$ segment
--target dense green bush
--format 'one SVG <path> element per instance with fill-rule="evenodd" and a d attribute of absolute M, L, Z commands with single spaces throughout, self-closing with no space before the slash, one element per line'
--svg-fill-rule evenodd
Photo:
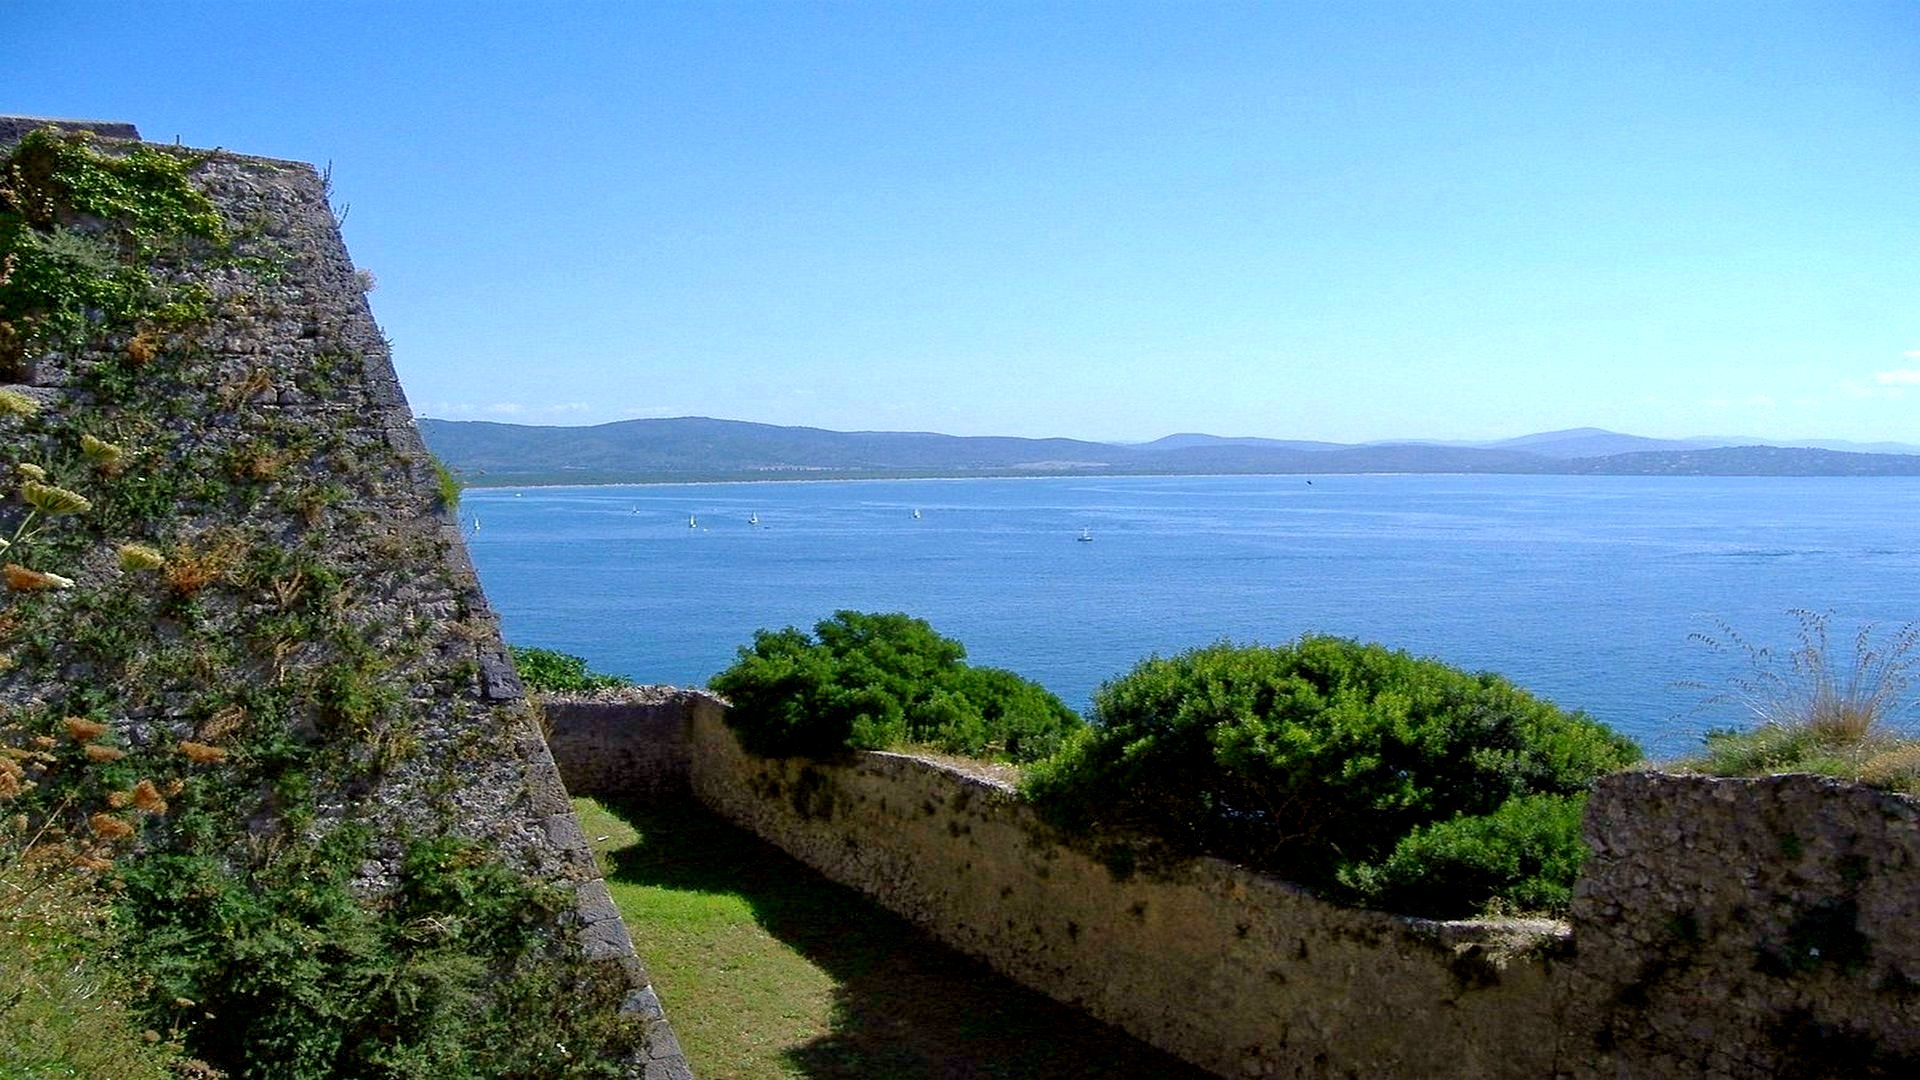
<path fill-rule="evenodd" d="M 1355 901 L 1381 894 L 1429 848 L 1410 847 L 1392 872 L 1385 869 L 1408 834 L 1439 823 L 1494 814 L 1518 796 L 1579 796 L 1593 778 L 1639 759 L 1635 745 L 1581 714 L 1569 714 L 1491 674 L 1472 674 L 1381 646 L 1310 635 L 1281 648 L 1214 645 L 1169 659 L 1151 658 L 1096 692 L 1094 725 L 1027 775 L 1026 792 L 1058 825 L 1097 839 L 1145 834 L 1175 852 L 1218 854 Z M 1535 812 L 1488 826 L 1507 846 L 1579 842 L 1552 815 Z M 1537 859 L 1543 873 L 1561 874 L 1579 861 L 1576 852 Z"/>
<path fill-rule="evenodd" d="M 1563 912 L 1570 902 L 1572 885 L 1587 852 L 1579 833 L 1586 795 L 1543 794 L 1513 797 L 1488 815 L 1466 815 L 1415 829 L 1401 839 L 1385 862 L 1344 867 L 1338 877 L 1355 898 L 1375 907 L 1439 917 L 1464 917 L 1490 910 L 1514 912 Z"/>
<path fill-rule="evenodd" d="M 813 637 L 796 628 L 756 632 L 752 646 L 740 648 L 736 663 L 710 680 L 710 687 L 731 700 L 728 720 L 748 750 L 766 756 L 829 756 L 848 749 L 880 749 L 922 744 L 956 754 L 1030 761 L 1054 752 L 1082 721 L 1047 690 L 1007 671 L 966 666 L 964 646 L 935 632 L 927 622 L 900 614 L 868 614 L 843 610 L 815 625 Z"/>
<path fill-rule="evenodd" d="M 632 685 L 631 681 L 624 678 L 589 671 L 585 660 L 577 656 L 543 648 L 509 646 L 523 683 L 532 691 L 551 693 L 577 692 Z"/>
<path fill-rule="evenodd" d="M 622 980 L 549 951 L 547 925 L 572 899 L 556 887 L 528 882 L 480 847 L 447 837 L 416 843 L 406 852 L 396 889 L 372 906 L 356 894 L 353 877 L 370 853 L 372 837 L 363 828 L 345 824 L 317 842 L 292 842 L 246 880 L 216 856 L 156 854 L 127 868 L 118 912 L 130 932 L 128 952 L 149 987 L 155 1013 L 192 1032 L 192 1046 L 236 1076 L 294 1079 L 346 1076 L 419 1077 L 578 1076 L 615 1074 L 614 1062 L 637 1043 L 639 1031 L 613 1013 Z M 562 1025 L 561 1015 L 590 1000 L 605 1011 L 597 1023 Z M 575 1044 L 569 1051 L 542 1034 L 564 1030 Z"/>

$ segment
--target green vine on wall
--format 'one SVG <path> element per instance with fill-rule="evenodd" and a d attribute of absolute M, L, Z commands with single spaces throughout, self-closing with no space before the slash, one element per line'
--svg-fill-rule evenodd
<path fill-rule="evenodd" d="M 47 351 L 77 347 L 104 330 L 130 333 L 129 357 L 138 363 L 151 356 L 154 338 L 204 320 L 211 313 L 211 295 L 203 285 L 170 280 L 163 267 L 171 259 L 199 250 L 201 255 L 225 249 L 230 240 L 218 210 L 187 178 L 202 159 L 140 144 L 121 156 L 99 153 L 88 134 L 39 129 L 26 135 L 0 170 L 0 378 L 17 378 L 28 362 Z"/>

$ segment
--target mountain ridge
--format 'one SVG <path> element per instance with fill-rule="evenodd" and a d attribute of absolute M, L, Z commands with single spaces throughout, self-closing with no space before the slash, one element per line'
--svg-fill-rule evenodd
<path fill-rule="evenodd" d="M 1712 440 L 1655 439 L 1594 428 L 1569 429 L 1478 443 L 1387 441 L 1354 444 L 1183 433 L 1140 444 L 1006 436 L 957 436 L 934 432 L 848 431 L 701 417 L 677 417 L 566 427 L 421 418 L 416 422 L 429 446 L 463 482 L 476 487 L 721 480 L 1086 475 L 1444 473 L 1615 475 L 1920 475 L 1920 453 L 1863 453 L 1818 446 L 1728 445 Z"/>

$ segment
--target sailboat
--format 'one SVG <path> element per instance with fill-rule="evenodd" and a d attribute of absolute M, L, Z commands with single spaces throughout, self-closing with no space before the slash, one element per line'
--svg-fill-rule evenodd
<path fill-rule="evenodd" d="M 911 517 L 914 519 L 921 519 L 922 515 L 920 509 L 916 508 L 912 510 Z"/>
<path fill-rule="evenodd" d="M 750 515 L 749 522 L 750 526 L 758 526 L 760 523 L 756 512 Z"/>
<path fill-rule="evenodd" d="M 476 533 L 480 531 L 480 520 L 477 516 L 472 519 L 472 532 Z"/>
<path fill-rule="evenodd" d="M 1090 543 L 1093 539 L 1088 528 L 1083 528 L 1080 535 L 1076 538 L 1078 542 L 1085 542 Z"/>
<path fill-rule="evenodd" d="M 697 528 L 697 519 L 694 515 L 690 515 L 689 520 L 689 528 L 692 529 Z"/>

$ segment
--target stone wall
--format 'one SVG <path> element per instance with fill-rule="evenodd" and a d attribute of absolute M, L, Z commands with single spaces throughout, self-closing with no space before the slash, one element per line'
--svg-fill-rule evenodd
<path fill-rule="evenodd" d="M 897 754 L 863 753 L 845 764 L 755 758 L 740 749 L 715 706 L 692 709 L 692 783 L 702 801 L 837 881 L 855 886 L 952 945 L 1015 979 L 1225 1076 L 1481 1077 L 1550 1075 L 1554 1042 L 1546 981 L 1559 940 L 1556 925 L 1434 923 L 1330 905 L 1284 883 L 1211 858 L 1187 861 L 1166 874 L 1117 876 L 1099 861 L 1067 845 L 1006 787 L 928 762 Z"/>
<path fill-rule="evenodd" d="M 549 748 L 556 759 L 567 763 L 564 782 L 573 795 L 658 802 L 689 797 L 690 743 L 686 729 L 691 715 L 690 703 L 705 695 L 663 687 L 636 687 L 575 694 L 547 694 L 540 697 Z"/>
<path fill-rule="evenodd" d="M 1630 773 L 1604 778 L 1591 798 L 1584 830 L 1594 852 L 1577 891 L 1572 915 L 1579 959 L 1569 972 L 1570 997 L 1583 1003 L 1591 1042 L 1570 1058 L 1594 1076 L 1918 1076 L 1920 1072 L 1920 803 L 1913 798 L 1810 776 L 1725 779 Z"/>
<path fill-rule="evenodd" d="M 607 795 L 668 791 L 683 783 L 707 806 L 1010 976 L 1227 1077 L 1848 1077 L 1920 1075 L 1920 935 L 1912 919 L 1920 876 L 1920 804 L 1911 798 L 1798 775 L 1741 781 L 1633 772 L 1603 779 L 1590 801 L 1586 831 L 1596 853 L 1577 891 L 1571 925 L 1549 921 L 1435 922 L 1329 905 L 1290 885 L 1214 859 L 1193 860 L 1163 872 L 1118 875 L 1052 831 L 1002 783 L 906 755 L 864 752 L 833 763 L 747 756 L 724 725 L 724 705 L 706 693 L 647 689 L 571 705 L 572 735 L 553 742 L 562 774 Z M 622 763 L 687 772 L 670 779 L 618 775 Z M 688 745 L 622 747 L 627 740 Z"/>
<path fill-rule="evenodd" d="M 54 127 L 64 131 L 91 131 L 103 137 L 136 140 L 141 138 L 134 124 L 124 122 L 45 118 L 17 116 L 0 116 L 0 145 L 10 145 L 17 142 L 29 132 L 44 127 Z"/>
<path fill-rule="evenodd" d="M 9 389 L 38 408 L 0 418 L 5 470 L 36 461 L 96 504 L 35 550 L 77 584 L 62 594 L 6 594 L 6 662 L 0 665 L 0 706 L 22 712 L 99 712 L 134 751 L 158 751 L 186 738 L 238 747 L 274 742 L 335 764 L 306 768 L 307 837 L 353 822 L 376 838 L 355 885 L 371 895 L 393 886 L 407 839 L 448 834 L 480 843 L 525 877 L 574 891 L 576 906 L 551 929 L 562 951 L 577 946 L 593 970 L 623 969 L 627 1011 L 642 1016 L 648 1040 L 631 1073 L 652 1080 L 689 1075 L 579 826 L 447 506 L 317 172 L 308 164 L 160 146 L 187 165 L 189 183 L 211 200 L 232 240 L 227 250 L 185 247 L 158 268 L 167 280 L 204 290 L 211 314 L 177 330 L 107 326 L 89 342 L 30 355 Z M 167 554 L 169 575 L 122 572 L 112 545 L 137 540 Z M 126 458 L 112 470 L 87 470 L 76 449 L 83 433 L 119 440 Z M 131 153 L 128 125 L 81 123 L 104 155 Z M 268 840 L 282 794 L 268 788 L 251 818 L 233 823 Z M 0 117 L 0 151 L 41 123 Z M 173 569 L 200 567 L 190 586 Z"/>
<path fill-rule="evenodd" d="M 1555 1038 L 1547 983 L 1565 934 L 1555 922 L 1441 923 L 1338 907 L 1282 882 L 1210 858 L 1183 863 L 1167 874 L 1118 877 L 1100 862 L 1066 844 L 1004 785 L 909 756 L 869 752 L 836 763 L 760 759 L 744 753 L 724 725 L 722 703 L 703 693 L 677 697 L 684 724 L 667 721 L 670 704 L 653 694 L 631 708 L 634 739 L 690 739 L 689 754 L 617 751 L 623 708 L 617 701 L 566 708 L 567 726 L 593 733 L 591 740 L 555 732 L 554 750 L 570 787 L 608 789 L 608 766 L 619 758 L 686 763 L 694 794 L 713 810 L 771 841 L 829 878 L 854 886 L 951 945 L 1021 982 L 1224 1076 L 1535 1077 L 1552 1073 Z"/>

